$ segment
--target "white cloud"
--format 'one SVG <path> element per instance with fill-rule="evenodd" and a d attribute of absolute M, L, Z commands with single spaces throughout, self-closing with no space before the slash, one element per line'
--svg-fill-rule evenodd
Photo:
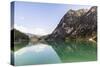
<path fill-rule="evenodd" d="M 42 36 L 42 35 L 46 35 L 50 33 L 46 30 L 42 28 L 30 28 L 30 29 L 21 25 L 19 26 L 15 24 L 14 27 L 16 29 L 25 33 L 29 33 Z"/>
<path fill-rule="evenodd" d="M 33 31 L 34 34 L 41 35 L 45 35 L 49 33 L 45 30 L 41 28 L 34 28 Z"/>
<path fill-rule="evenodd" d="M 26 32 L 24 33 L 28 32 L 28 29 L 23 26 L 19 25 L 21 26 L 19 26 L 15 24 L 14 27 L 16 29 L 22 32 Z"/>

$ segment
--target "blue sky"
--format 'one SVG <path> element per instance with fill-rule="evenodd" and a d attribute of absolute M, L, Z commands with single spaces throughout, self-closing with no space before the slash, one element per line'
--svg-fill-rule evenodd
<path fill-rule="evenodd" d="M 15 28 L 16 28 L 21 31 L 26 33 L 30 33 L 40 35 L 44 35 L 52 33 L 52 32 L 56 27 L 58 23 L 59 25 L 59 23 L 61 19 L 68 10 L 71 9 L 76 10 L 84 8 L 84 9 L 88 9 L 92 6 L 75 5 L 63 4 L 55 4 L 45 3 L 41 3 L 25 2 L 15 2 L 14 8 L 15 10 L 14 14 L 14 18 Z"/>

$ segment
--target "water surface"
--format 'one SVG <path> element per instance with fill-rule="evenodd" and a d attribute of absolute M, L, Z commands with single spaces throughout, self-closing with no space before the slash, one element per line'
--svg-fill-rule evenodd
<path fill-rule="evenodd" d="M 15 61 L 14 59 L 15 63 L 13 63 L 17 66 L 22 65 L 26 65 L 41 64 L 49 64 L 54 63 L 69 62 L 73 62 L 88 61 L 95 61 L 97 58 L 97 50 L 96 43 L 94 43 L 86 41 L 76 42 L 78 41 L 68 41 L 64 42 L 60 41 L 49 41 L 51 42 L 41 43 L 34 43 L 36 44 L 29 42 L 28 44 L 24 45 L 23 44 L 23 43 L 19 44 L 24 46 L 19 47 L 19 45 L 17 44 L 16 43 L 17 47 L 16 45 L 14 53 Z"/>

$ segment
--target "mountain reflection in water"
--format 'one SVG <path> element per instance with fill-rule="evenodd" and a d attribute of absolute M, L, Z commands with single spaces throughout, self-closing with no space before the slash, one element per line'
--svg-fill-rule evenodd
<path fill-rule="evenodd" d="M 15 65 L 25 65 L 40 64 L 48 64 L 53 63 L 68 62 L 73 62 L 88 61 L 95 61 L 97 58 L 97 47 L 96 43 L 94 43 L 86 41 L 79 41 L 81 42 L 73 41 L 66 41 L 68 42 L 60 41 L 49 41 L 45 43 L 38 43 L 32 44 L 34 43 L 27 43 L 29 44 L 24 46 L 18 47 L 20 45 L 15 44 L 17 45 L 17 49 L 15 46 L 15 52 L 14 50 L 15 57 L 14 55 L 15 59 Z M 22 43 L 21 45 L 23 45 Z"/>

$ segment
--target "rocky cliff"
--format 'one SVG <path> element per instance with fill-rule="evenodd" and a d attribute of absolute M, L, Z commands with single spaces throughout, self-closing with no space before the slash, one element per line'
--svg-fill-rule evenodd
<path fill-rule="evenodd" d="M 62 18 L 60 22 L 56 28 L 52 33 L 53 34 L 50 34 L 47 38 L 48 40 L 57 39 L 73 38 L 90 38 L 95 36 L 96 38 L 97 30 L 97 8 L 98 7 L 94 6 L 89 9 L 85 9 L 73 10 L 69 10 Z"/>

